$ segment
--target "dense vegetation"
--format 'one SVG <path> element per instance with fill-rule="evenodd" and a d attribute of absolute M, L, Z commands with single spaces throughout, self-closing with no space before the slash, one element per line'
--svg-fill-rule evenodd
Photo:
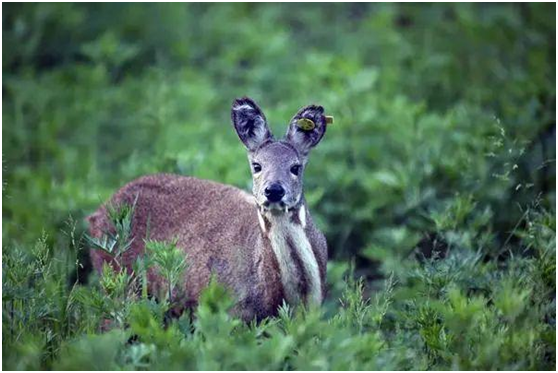
<path fill-rule="evenodd" d="M 556 320 L 555 101 L 555 4 L 258 4 L 39 4 L 3 4 L 3 56 L 2 332 L 3 369 L 554 369 Z M 169 299 L 162 294 L 159 302 L 129 290 L 137 280 L 107 270 L 104 279 L 88 270 L 84 218 L 120 186 L 138 176 L 159 171 L 186 174 L 249 188 L 251 178 L 243 149 L 230 126 L 229 110 L 233 97 L 251 95 L 262 105 L 277 134 L 300 106 L 318 102 L 337 119 L 311 157 L 305 187 L 314 217 L 327 236 L 331 259 L 328 269 L 329 294 L 322 310 L 282 309 L 280 317 L 248 326 L 226 314 L 233 300 L 216 282 L 205 291 L 195 317 L 168 318 Z M 153 242 L 150 262 L 173 274 L 186 269 L 171 245 Z M 127 215 L 115 216 L 125 237 Z"/>

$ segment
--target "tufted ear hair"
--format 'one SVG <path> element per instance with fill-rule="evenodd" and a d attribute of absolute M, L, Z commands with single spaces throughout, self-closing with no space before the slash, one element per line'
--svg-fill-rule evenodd
<path fill-rule="evenodd" d="M 295 147 L 303 157 L 307 157 L 310 149 L 317 145 L 325 134 L 327 122 L 324 113 L 324 109 L 322 106 L 314 105 L 311 105 L 301 108 L 296 115 L 291 120 L 285 136 L 285 140 Z"/>
<path fill-rule="evenodd" d="M 265 142 L 273 138 L 265 117 L 262 111 L 256 103 L 251 99 L 247 97 L 235 99 L 232 105 L 231 116 L 232 122 L 239 137 L 249 151 L 253 151 Z"/>

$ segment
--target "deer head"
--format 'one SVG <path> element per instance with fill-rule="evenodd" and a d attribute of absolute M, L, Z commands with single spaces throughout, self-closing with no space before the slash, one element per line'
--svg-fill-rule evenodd
<path fill-rule="evenodd" d="M 303 202 L 303 177 L 310 150 L 319 143 L 326 131 L 326 117 L 322 106 L 311 105 L 301 108 L 290 121 L 285 136 L 279 140 L 274 139 L 264 114 L 257 104 L 251 99 L 246 97 L 233 101 L 231 116 L 234 127 L 240 139 L 247 149 L 253 180 L 253 193 L 259 207 L 264 211 L 269 211 L 276 214 L 298 208 Z"/>

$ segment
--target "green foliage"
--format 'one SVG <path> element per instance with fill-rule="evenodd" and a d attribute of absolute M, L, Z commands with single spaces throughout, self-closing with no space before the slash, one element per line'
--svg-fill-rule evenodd
<path fill-rule="evenodd" d="M 177 245 L 177 241 L 169 242 L 168 243 L 149 240 L 146 243 L 146 248 L 148 260 L 148 264 L 153 266 L 167 283 L 167 300 L 172 303 L 173 297 L 173 290 L 177 285 L 181 279 L 187 267 L 187 262 L 184 253 Z M 160 296 L 159 299 L 166 299 Z"/>
<path fill-rule="evenodd" d="M 137 195 L 136 199 L 132 205 L 124 204 L 120 206 L 114 206 L 110 204 L 107 207 L 107 213 L 115 232 L 103 232 L 103 236 L 99 238 L 85 235 L 90 247 L 103 251 L 110 255 L 114 259 L 116 263 L 120 264 L 120 260 L 123 254 L 130 248 L 134 238 L 131 237 L 133 214 L 137 200 Z"/>
<path fill-rule="evenodd" d="M 555 205 L 555 4 L 14 4 L 3 4 L 3 274 L 3 369 L 397 369 L 555 369 L 556 218 Z M 278 138 L 284 133 L 288 119 L 303 105 L 320 102 L 336 120 L 311 156 L 304 189 L 314 218 L 328 238 L 328 296 L 321 310 L 282 308 L 279 317 L 248 326 L 228 314 L 235 298 L 215 282 L 205 289 L 195 313 L 170 318 L 187 262 L 173 242 L 147 241 L 147 253 L 128 274 L 116 265 L 129 247 L 134 204 L 108 208 L 115 229 L 98 238 L 86 237 L 84 218 L 123 184 L 143 174 L 168 171 L 250 188 L 250 174 L 243 149 L 230 126 L 229 109 L 233 97 L 251 95 L 261 104 Z M 100 278 L 92 273 L 85 285 L 83 275 L 88 246 L 104 250 L 115 259 Z M 147 298 L 147 271 L 158 271 L 167 282 L 156 300 Z"/>

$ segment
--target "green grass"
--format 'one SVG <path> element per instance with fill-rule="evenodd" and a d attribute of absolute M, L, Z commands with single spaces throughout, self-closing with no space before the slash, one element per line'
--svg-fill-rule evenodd
<path fill-rule="evenodd" d="M 3 4 L 3 58 L 2 333 L 4 369 L 397 369 L 555 369 L 556 293 L 555 128 L 555 4 L 144 4 L 40 4 Z M 168 275 L 169 289 L 188 264 L 177 257 L 172 243 L 150 243 L 160 255 L 137 265 L 137 278 L 106 271 L 104 279 L 87 271 L 86 216 L 128 180 L 148 173 L 174 172 L 250 188 L 250 175 L 244 151 L 230 124 L 229 111 L 233 97 L 250 95 L 262 106 L 277 136 L 285 132 L 287 122 L 300 107 L 314 102 L 323 105 L 336 121 L 311 155 L 304 188 L 314 218 L 326 235 L 329 244 L 328 295 L 321 310 L 282 308 L 280 317 L 248 326 L 227 314 L 235 299 L 215 282 L 204 293 L 194 316 L 168 317 L 173 300 L 166 290 L 157 303 L 140 291 L 144 267 L 152 264 Z M 126 248 L 126 219 L 121 216 L 121 235 L 114 238 L 117 250 Z"/>

